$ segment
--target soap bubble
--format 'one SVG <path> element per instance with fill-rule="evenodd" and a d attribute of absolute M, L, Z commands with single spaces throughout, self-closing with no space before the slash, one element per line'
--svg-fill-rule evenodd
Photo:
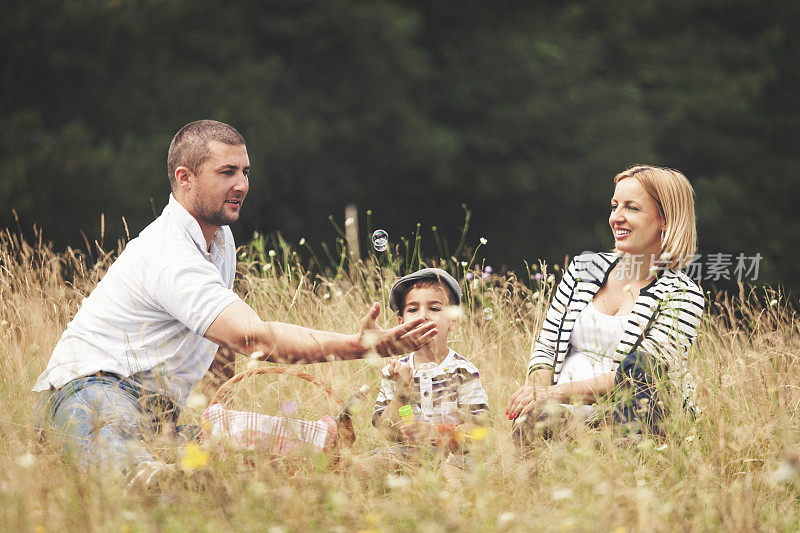
<path fill-rule="evenodd" d="M 386 250 L 388 246 L 388 233 L 382 229 L 378 229 L 373 233 L 371 238 L 374 249 L 379 252 L 382 252 Z"/>
<path fill-rule="evenodd" d="M 492 319 L 494 315 L 493 310 L 492 308 L 488 307 L 487 307 L 483 309 L 482 314 L 484 320 L 488 320 Z"/>

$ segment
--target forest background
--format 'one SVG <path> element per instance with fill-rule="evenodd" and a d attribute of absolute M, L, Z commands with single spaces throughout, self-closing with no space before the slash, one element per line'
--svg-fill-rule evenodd
<path fill-rule="evenodd" d="M 613 246 L 606 220 L 613 175 L 633 164 L 644 162 L 681 169 L 696 187 L 701 254 L 762 255 L 757 282 L 800 289 L 800 97 L 800 2 L 721 0 L 540 2 L 291 0 L 245 1 L 232 4 L 191 0 L 116 0 L 110 1 L 0 0 L 0 224 L 33 239 L 33 224 L 59 249 L 105 238 L 106 244 L 124 236 L 123 219 L 134 237 L 167 202 L 166 152 L 172 135 L 186 122 L 209 117 L 233 124 L 246 138 L 252 165 L 251 190 L 235 232 L 242 243 L 254 232 L 281 232 L 290 242 L 305 238 L 314 249 L 336 237 L 329 213 L 341 223 L 347 202 L 372 211 L 372 227 L 385 229 L 393 242 L 413 236 L 418 222 L 429 246 L 433 225 L 451 242 L 458 241 L 467 205 L 472 214 L 469 242 L 486 237 L 485 260 L 497 268 L 523 269 L 523 260 L 561 262 L 564 256 Z"/>

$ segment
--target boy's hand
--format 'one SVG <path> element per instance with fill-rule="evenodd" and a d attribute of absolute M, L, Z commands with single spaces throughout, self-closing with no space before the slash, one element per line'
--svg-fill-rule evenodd
<path fill-rule="evenodd" d="M 435 324 L 423 318 L 419 318 L 405 322 L 390 329 L 383 329 L 377 325 L 376 320 L 380 312 L 380 306 L 376 301 L 362 320 L 361 327 L 357 336 L 357 341 L 366 352 L 371 350 L 383 356 L 399 355 L 417 350 L 432 342 L 438 332 Z"/>
<path fill-rule="evenodd" d="M 402 362 L 397 359 L 392 359 L 388 365 L 388 372 L 389 378 L 395 382 L 397 389 L 399 395 L 406 397 L 413 395 L 414 389 L 413 370 L 410 364 Z"/>

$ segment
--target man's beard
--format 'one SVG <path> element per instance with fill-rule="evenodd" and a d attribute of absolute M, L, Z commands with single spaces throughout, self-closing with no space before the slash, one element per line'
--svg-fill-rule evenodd
<path fill-rule="evenodd" d="M 232 215 L 225 213 L 225 203 L 223 203 L 218 210 L 213 211 L 206 206 L 198 203 L 195 207 L 195 212 L 198 219 L 208 224 L 219 227 L 229 225 L 238 220 L 238 213 Z"/>

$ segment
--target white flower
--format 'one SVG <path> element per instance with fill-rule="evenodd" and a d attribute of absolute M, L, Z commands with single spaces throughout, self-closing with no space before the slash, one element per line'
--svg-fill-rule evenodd
<path fill-rule="evenodd" d="M 36 460 L 35 456 L 29 452 L 20 456 L 16 459 L 16 463 L 23 468 L 30 468 L 35 465 Z"/>
<path fill-rule="evenodd" d="M 778 300 L 776 299 L 772 299 L 770 302 L 770 306 L 776 306 L 778 304 Z"/>
<path fill-rule="evenodd" d="M 564 488 L 562 489 L 558 489 L 554 490 L 552 494 L 552 498 L 557 501 L 562 500 L 568 499 L 572 498 L 573 494 L 572 490 L 568 488 Z"/>
<path fill-rule="evenodd" d="M 516 519 L 516 515 L 512 512 L 508 511 L 503 513 L 499 515 L 497 520 L 498 526 L 503 527 L 508 525 Z"/>
<path fill-rule="evenodd" d="M 480 238 L 480 242 L 482 245 L 486 245 L 488 242 L 486 238 L 482 237 Z"/>
<path fill-rule="evenodd" d="M 277 255 L 276 254 L 275 250 L 271 249 L 268 251 L 268 255 L 272 258 L 273 258 Z"/>
<path fill-rule="evenodd" d="M 306 241 L 306 239 L 305 238 L 301 238 L 299 242 L 300 247 L 301 246 L 305 245 Z"/>
<path fill-rule="evenodd" d="M 769 482 L 775 485 L 787 483 L 792 481 L 798 473 L 796 466 L 786 461 L 783 461 L 773 470 L 765 475 Z"/>
<path fill-rule="evenodd" d="M 205 395 L 199 392 L 193 391 L 189 396 L 187 402 L 187 406 L 192 409 L 202 410 L 206 407 L 207 403 L 207 399 Z"/>
<path fill-rule="evenodd" d="M 398 475 L 388 474 L 386 477 L 386 483 L 387 487 L 394 490 L 403 488 L 409 485 L 409 481 L 407 477 Z"/>

